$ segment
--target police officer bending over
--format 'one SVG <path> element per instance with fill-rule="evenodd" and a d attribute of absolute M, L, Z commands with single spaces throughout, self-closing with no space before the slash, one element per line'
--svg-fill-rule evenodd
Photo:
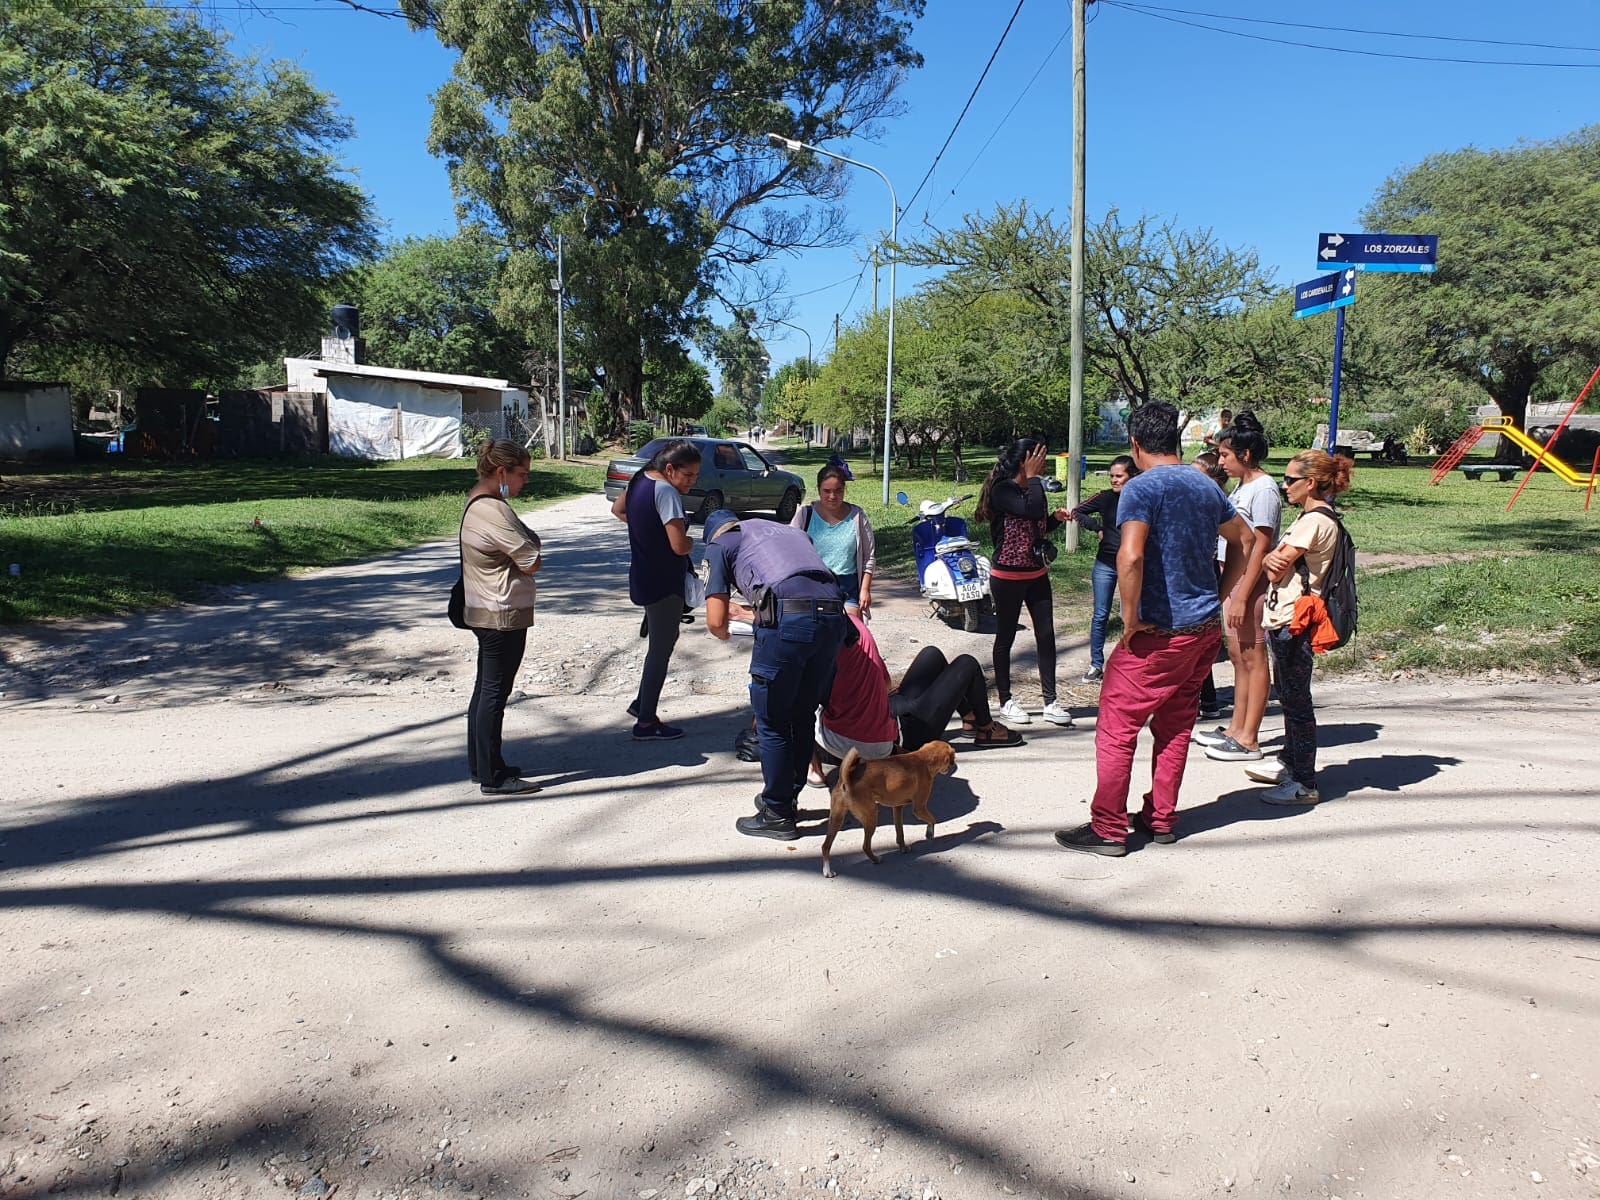
<path fill-rule="evenodd" d="M 730 591 L 735 587 L 755 612 L 750 694 L 757 729 L 764 785 L 754 815 L 738 818 L 736 828 L 747 835 L 794 841 L 800 835 L 795 823 L 797 804 L 811 758 L 816 713 L 831 689 L 837 655 L 850 631 L 834 576 L 821 561 L 804 531 L 774 522 L 753 521 L 743 526 L 732 512 L 718 509 L 704 522 L 705 560 L 709 568 L 705 620 L 712 635 L 727 640 Z"/>

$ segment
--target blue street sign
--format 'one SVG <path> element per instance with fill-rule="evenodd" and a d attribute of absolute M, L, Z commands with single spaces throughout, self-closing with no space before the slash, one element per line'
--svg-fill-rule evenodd
<path fill-rule="evenodd" d="M 1343 234 L 1319 234 L 1316 269 L 1328 271 L 1339 270 L 1348 266 L 1360 271 L 1432 273 L 1435 269 L 1438 238 L 1434 235 L 1367 233 Z"/>
<path fill-rule="evenodd" d="M 1323 276 L 1295 285 L 1293 316 L 1298 319 L 1350 305 L 1355 301 L 1355 268 L 1347 268 L 1335 276 Z"/>

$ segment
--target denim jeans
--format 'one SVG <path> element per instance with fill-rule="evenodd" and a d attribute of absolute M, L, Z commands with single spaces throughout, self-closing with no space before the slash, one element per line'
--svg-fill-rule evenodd
<path fill-rule="evenodd" d="M 781 614 L 777 626 L 756 628 L 750 667 L 750 700 L 756 723 L 764 784 L 757 806 L 768 814 L 792 819 L 796 814 L 796 799 L 804 785 L 812 751 L 816 715 L 831 690 L 838 654 L 850 625 L 844 615 L 796 612 Z"/>
<path fill-rule="evenodd" d="M 1092 580 L 1094 607 L 1090 630 L 1090 654 L 1092 667 L 1103 669 L 1105 660 L 1104 645 L 1106 630 L 1112 605 L 1116 597 L 1117 587 L 1117 573 L 1114 567 L 1097 558 L 1092 566 Z"/>

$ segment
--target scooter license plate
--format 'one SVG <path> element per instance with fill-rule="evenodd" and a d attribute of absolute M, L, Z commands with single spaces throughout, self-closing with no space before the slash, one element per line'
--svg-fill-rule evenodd
<path fill-rule="evenodd" d="M 981 599 L 983 592 L 982 582 L 959 583 L 956 588 L 956 596 L 959 601 L 971 601 Z"/>

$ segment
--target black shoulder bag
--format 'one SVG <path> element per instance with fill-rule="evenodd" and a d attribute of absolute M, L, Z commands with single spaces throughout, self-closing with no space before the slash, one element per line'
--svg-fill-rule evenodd
<path fill-rule="evenodd" d="M 447 609 L 447 615 L 450 622 L 457 629 L 468 629 L 465 619 L 464 575 L 464 562 L 458 569 L 458 577 L 450 591 Z M 463 530 L 467 512 L 477 500 L 491 498 L 488 494 L 471 497 L 465 507 L 461 524 Z M 462 554 L 461 545 L 461 530 L 458 530 L 458 554 Z"/>

